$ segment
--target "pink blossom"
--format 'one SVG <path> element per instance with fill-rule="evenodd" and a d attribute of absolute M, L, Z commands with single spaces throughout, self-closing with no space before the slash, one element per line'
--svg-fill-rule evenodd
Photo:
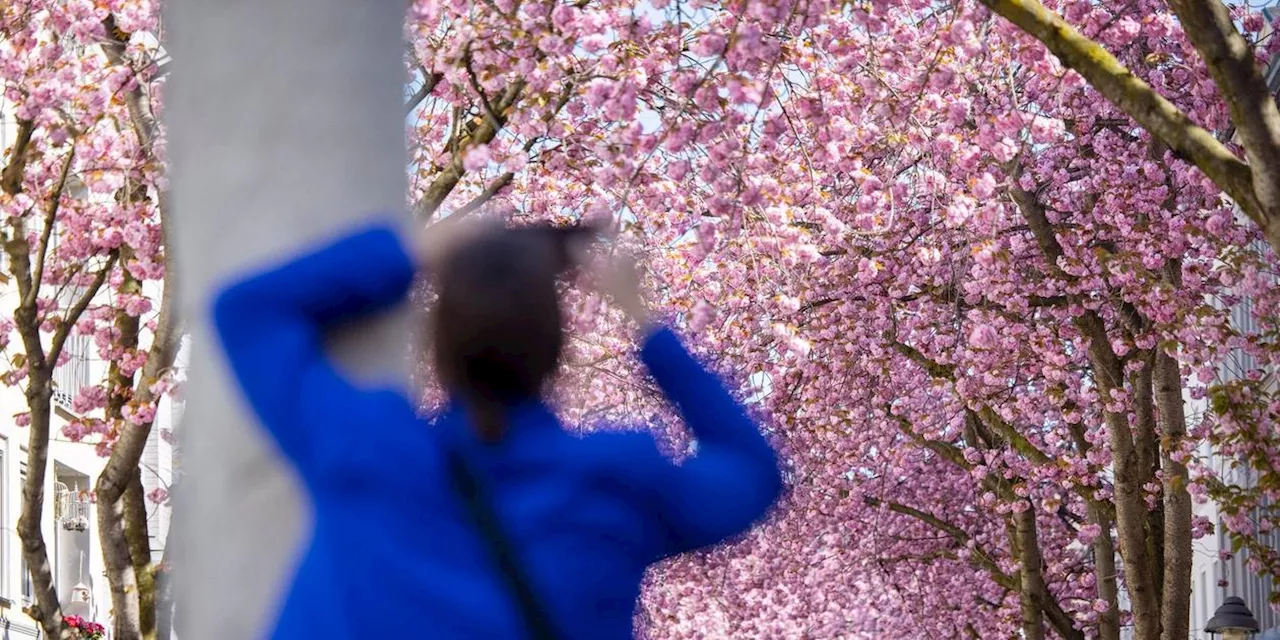
<path fill-rule="evenodd" d="M 996 347 L 999 341 L 999 335 L 996 329 L 992 326 L 988 324 L 979 324 L 973 328 L 969 336 L 969 340 L 970 344 L 979 349 L 991 349 Z"/>
<path fill-rule="evenodd" d="M 719 54 L 724 50 L 726 42 L 725 38 L 718 33 L 713 32 L 709 32 L 696 40 L 691 50 L 696 55 L 704 57 L 714 56 Z"/>
<path fill-rule="evenodd" d="M 469 172 L 478 171 L 484 169 L 490 161 L 490 153 L 488 145 L 474 145 L 467 150 L 464 155 L 463 164 L 464 169 Z"/>
<path fill-rule="evenodd" d="M 1117 45 L 1122 46 L 1126 45 L 1133 41 L 1138 35 L 1141 29 L 1140 23 L 1128 16 L 1124 16 L 1117 20 L 1112 27 L 1113 36 L 1113 40 Z"/>
<path fill-rule="evenodd" d="M 993 176 L 987 172 L 983 172 L 975 181 L 972 188 L 972 192 L 975 198 L 982 200 L 990 198 L 994 193 L 997 185 Z"/>

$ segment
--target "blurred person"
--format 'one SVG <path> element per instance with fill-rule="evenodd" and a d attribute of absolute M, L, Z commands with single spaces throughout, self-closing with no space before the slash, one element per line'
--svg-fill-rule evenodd
<path fill-rule="evenodd" d="M 520 229 L 445 220 L 407 244 L 389 227 L 363 228 L 285 264 L 252 275 L 227 287 L 215 300 L 215 326 L 241 391 L 303 483 L 315 513 L 309 536 L 270 638 L 619 639 L 632 637 L 632 621 L 645 568 L 663 558 L 716 544 L 742 533 L 763 516 L 781 493 L 776 453 L 724 386 L 685 350 L 675 334 L 653 318 L 644 302 L 634 261 L 588 257 L 589 231 L 540 226 Z M 556 281 L 571 271 L 584 272 L 637 326 L 640 358 L 664 395 L 677 408 L 699 444 L 695 455 L 678 465 L 663 456 L 648 433 L 611 431 L 582 436 L 565 431 L 543 398 L 559 365 L 566 332 Z M 324 351 L 325 332 L 400 303 L 420 271 L 432 279 L 438 298 L 429 311 L 426 338 L 449 402 L 437 415 L 421 417 L 409 389 L 361 387 L 339 374 Z"/>

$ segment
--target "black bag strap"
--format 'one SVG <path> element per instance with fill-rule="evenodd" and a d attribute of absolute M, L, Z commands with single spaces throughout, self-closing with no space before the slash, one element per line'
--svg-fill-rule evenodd
<path fill-rule="evenodd" d="M 449 470 L 459 494 L 466 504 L 474 523 L 488 543 L 503 575 L 518 603 L 531 640 L 556 640 L 560 637 L 545 609 L 541 605 L 518 563 L 514 549 L 485 498 L 479 479 L 472 472 L 459 452 L 450 449 L 447 453 Z"/>

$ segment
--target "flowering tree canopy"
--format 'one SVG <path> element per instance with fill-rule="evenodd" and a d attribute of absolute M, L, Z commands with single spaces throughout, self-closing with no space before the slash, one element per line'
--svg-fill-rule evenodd
<path fill-rule="evenodd" d="M 1274 357 L 1263 336 L 1231 321 L 1230 307 L 1245 296 L 1269 301 L 1274 257 L 1256 228 L 1238 226 L 1219 185 L 1180 148 L 1140 127 L 1013 24 L 994 18 L 978 3 L 418 3 L 412 28 L 422 96 L 413 125 L 418 211 L 467 215 L 486 202 L 519 218 L 613 218 L 649 263 L 650 284 L 697 349 L 739 384 L 788 454 L 791 494 L 783 511 L 741 544 L 656 569 L 639 615 L 650 636 L 935 636 L 1118 637 L 1123 624 L 1145 639 L 1188 633 L 1192 539 L 1208 533 L 1208 522 L 1192 518 L 1191 504 L 1219 481 L 1201 445 L 1212 442 L 1227 456 L 1241 451 L 1275 467 L 1274 405 L 1222 394 L 1222 368 L 1244 350 L 1253 358 L 1242 379 L 1259 378 Z M 1111 7 L 1063 2 L 1059 10 L 1206 129 L 1229 136 L 1230 112 L 1172 12 L 1158 2 Z M 580 323 L 562 385 L 566 412 L 587 424 L 644 418 L 664 432 L 676 455 L 689 449 L 635 370 L 616 319 L 590 298 L 574 298 Z M 1195 410 L 1211 392 L 1239 416 L 1234 421 Z M 1227 524 L 1246 537 L 1268 522 L 1241 515 Z M 1244 313 L 1266 328 L 1275 314 L 1262 301 Z M 1242 15 L 1247 35 L 1257 38 L 1265 25 L 1254 14 Z"/>
<path fill-rule="evenodd" d="M 698 352 L 730 379 L 786 454 L 789 495 L 776 515 L 737 544 L 666 563 L 653 570 L 636 618 L 647 637 L 1117 637 L 1126 624 L 1142 639 L 1187 636 L 1192 540 L 1209 532 L 1190 505 L 1213 494 L 1257 571 L 1277 572 L 1275 552 L 1252 542 L 1274 527 L 1280 436 L 1268 370 L 1275 362 L 1278 294 L 1261 165 L 1229 141 L 1241 121 L 1219 69 L 1204 64 L 1205 41 L 1184 31 L 1191 8 L 1157 3 L 991 3 L 651 0 L 487 0 L 413 3 L 407 22 L 407 129 L 412 151 L 410 204 L 423 222 L 491 207 L 515 219 L 610 220 L 645 259 L 655 300 Z M 170 391 L 174 334 L 164 273 L 164 137 L 156 123 L 164 71 L 155 4 L 130 0 L 6 4 L 0 68 L 19 126 L 0 175 L 8 274 L 18 289 L 5 382 L 27 390 L 33 455 L 22 530 L 28 566 L 45 566 L 39 519 L 56 367 L 76 338 L 90 339 L 110 371 L 78 392 L 68 436 L 93 439 L 110 458 L 97 490 L 118 637 L 146 636 L 156 623 L 150 558 L 135 545 L 138 459 L 160 395 Z M 676 457 L 694 449 L 638 370 L 621 317 L 590 296 L 569 291 L 576 324 L 558 394 L 563 413 L 585 429 L 646 423 Z M 1105 70 L 1121 66 L 1198 127 L 1185 139 L 1146 120 L 1067 50 L 1027 34 L 1017 10 L 1075 25 L 1072 35 L 1106 47 Z M 51 634 L 66 633 L 49 576 L 36 575 L 41 622 Z M 1258 472 L 1256 485 L 1234 486 L 1208 458 L 1209 448 Z M 1259 15 L 1233 9 L 1232 26 L 1251 46 L 1269 32 Z M 1269 39 L 1249 51 L 1254 65 L 1275 48 Z M 1226 193 L 1258 224 L 1241 226 Z M 1237 180 L 1250 171 L 1252 201 Z"/>

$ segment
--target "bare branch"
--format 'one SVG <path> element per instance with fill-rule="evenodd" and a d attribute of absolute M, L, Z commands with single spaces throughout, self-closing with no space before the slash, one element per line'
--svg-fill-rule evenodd
<path fill-rule="evenodd" d="M 412 113 L 434 90 L 439 83 L 443 80 L 443 74 L 439 73 L 428 73 L 424 70 L 424 79 L 422 84 L 416 92 L 406 101 L 405 110 L 406 117 Z"/>
<path fill-rule="evenodd" d="M 118 252 L 114 251 L 109 255 L 107 262 L 95 275 L 93 280 L 82 295 L 70 308 L 56 330 L 51 341 L 48 357 L 51 362 L 56 362 L 75 324 L 90 304 L 107 279 L 108 275 L 115 265 L 118 259 Z"/>
<path fill-rule="evenodd" d="M 48 250 L 64 190 L 75 155 L 75 150 L 73 145 L 62 167 L 58 181 L 51 196 L 46 212 L 37 251 L 37 257 L 34 267 L 33 283 L 30 295 L 36 295 L 43 282 Z"/>

